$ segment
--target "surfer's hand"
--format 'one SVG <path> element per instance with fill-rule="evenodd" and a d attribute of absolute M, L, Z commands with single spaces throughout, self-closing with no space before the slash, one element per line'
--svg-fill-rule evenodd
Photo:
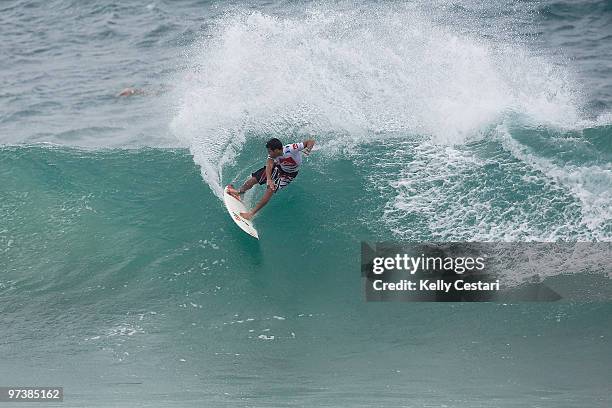
<path fill-rule="evenodd" d="M 268 188 L 269 188 L 273 191 L 275 191 L 276 187 L 273 181 L 272 180 L 268 180 L 267 184 Z"/>

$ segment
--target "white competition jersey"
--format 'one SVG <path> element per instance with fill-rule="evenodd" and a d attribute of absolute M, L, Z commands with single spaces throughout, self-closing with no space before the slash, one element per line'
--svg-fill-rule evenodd
<path fill-rule="evenodd" d="M 273 159 L 274 163 L 279 165 L 282 171 L 288 173 L 292 173 L 297 172 L 302 160 L 300 151 L 304 149 L 304 143 L 300 142 L 301 143 L 296 143 L 285 145 L 283 149 L 283 154 L 278 157 Z"/>

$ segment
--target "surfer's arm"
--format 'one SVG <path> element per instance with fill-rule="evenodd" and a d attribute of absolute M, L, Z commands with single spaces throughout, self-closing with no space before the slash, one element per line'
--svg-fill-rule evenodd
<path fill-rule="evenodd" d="M 315 143 L 315 140 L 311 139 L 309 139 L 303 142 L 304 146 L 304 150 L 306 151 L 306 154 L 309 154 L 311 151 Z"/>
<path fill-rule="evenodd" d="M 274 190 L 275 185 L 274 184 L 272 177 L 272 171 L 274 164 L 274 163 L 273 159 L 269 158 L 268 159 L 266 165 L 265 173 L 266 175 L 267 181 L 267 185 L 270 189 Z"/>

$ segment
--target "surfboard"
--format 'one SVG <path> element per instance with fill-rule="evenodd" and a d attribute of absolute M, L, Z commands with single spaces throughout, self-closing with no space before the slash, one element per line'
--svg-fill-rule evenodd
<path fill-rule="evenodd" d="M 241 212 L 248 212 L 243 202 L 237 199 L 228 193 L 227 188 L 229 187 L 225 187 L 224 192 L 224 204 L 228 211 L 232 219 L 236 224 L 241 229 L 248 234 L 257 239 L 259 238 L 257 230 L 254 227 L 253 222 L 242 217 L 240 215 Z"/>

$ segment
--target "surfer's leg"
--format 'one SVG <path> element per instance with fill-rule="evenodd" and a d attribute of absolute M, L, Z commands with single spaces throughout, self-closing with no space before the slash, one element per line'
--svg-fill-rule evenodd
<path fill-rule="evenodd" d="M 233 195 L 235 196 L 241 194 L 243 194 L 250 189 L 256 184 L 258 183 L 258 181 L 255 177 L 251 176 L 250 178 L 246 180 L 242 187 L 239 188 L 241 189 L 235 189 L 232 184 L 228 186 L 228 192 Z"/>
<path fill-rule="evenodd" d="M 263 167 L 251 174 L 251 177 L 246 180 L 242 187 L 238 190 L 230 186 L 228 190 L 231 194 L 243 194 L 257 184 L 261 184 L 262 185 L 266 184 L 267 180 L 265 173 L 265 167 Z"/>
<path fill-rule="evenodd" d="M 244 218 L 249 220 L 252 219 L 257 212 L 266 205 L 274 193 L 274 191 L 269 188 L 267 188 L 262 198 L 258 204 L 250 211 L 248 212 L 243 212 L 239 214 Z"/>
<path fill-rule="evenodd" d="M 251 176 L 250 178 L 246 180 L 242 187 L 237 191 L 241 194 L 242 194 L 249 190 L 250 189 L 256 184 L 258 183 L 258 181 L 255 177 Z"/>
<path fill-rule="evenodd" d="M 282 175 L 275 180 L 276 189 L 275 192 L 277 192 L 284 188 L 294 180 L 297 175 L 297 171 L 293 176 L 286 174 Z"/>

